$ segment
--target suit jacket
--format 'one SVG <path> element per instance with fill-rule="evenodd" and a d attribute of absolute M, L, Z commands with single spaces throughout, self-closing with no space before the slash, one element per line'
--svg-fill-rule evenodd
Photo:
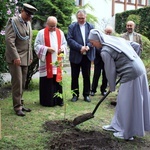
<path fill-rule="evenodd" d="M 81 33 L 79 24 L 76 22 L 75 22 L 70 25 L 69 26 L 68 28 L 67 41 L 70 48 L 70 52 L 69 57 L 70 62 L 77 64 L 78 64 L 81 62 L 83 55 L 83 53 L 82 55 L 80 51 L 82 47 L 83 46 L 84 46 L 84 42 L 82 37 L 82 33 Z M 85 27 L 85 44 L 86 44 L 85 46 L 89 46 L 90 50 L 87 52 L 86 53 L 87 56 L 90 61 L 93 61 L 95 57 L 95 50 L 92 46 L 88 40 L 88 38 L 90 30 L 94 28 L 90 23 L 86 22 Z"/>
<path fill-rule="evenodd" d="M 133 41 L 139 43 L 140 45 L 141 52 L 143 49 L 142 37 L 139 33 L 133 32 L 133 33 Z M 131 40 L 129 38 L 129 33 L 127 32 L 125 33 L 120 36 L 127 40 Z"/>
<path fill-rule="evenodd" d="M 94 61 L 94 65 L 100 65 L 100 67 L 101 69 L 103 65 L 104 67 L 104 64 L 100 53 L 100 49 L 96 49 L 95 57 Z"/>
<path fill-rule="evenodd" d="M 32 43 L 32 34 L 31 23 L 29 22 L 27 22 L 27 25 L 24 23 L 22 19 L 18 16 L 19 17 L 13 17 L 8 20 L 5 31 L 6 50 L 5 54 L 6 60 L 9 63 L 13 63 L 13 60 L 19 58 L 21 59 L 21 66 L 27 66 L 31 63 L 29 61 L 33 59 L 32 50 L 31 41 Z M 18 30 L 19 34 L 18 34 L 16 33 L 15 30 L 12 25 L 12 21 L 13 21 L 15 25 L 17 30 Z M 29 36 L 29 38 L 25 40 L 22 39 L 20 37 L 26 37 L 27 36 Z M 18 35 L 20 35 L 20 36 L 19 38 L 19 36 Z"/>

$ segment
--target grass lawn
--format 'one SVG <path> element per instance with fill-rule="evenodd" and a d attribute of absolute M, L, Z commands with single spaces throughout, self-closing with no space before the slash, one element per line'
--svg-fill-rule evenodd
<path fill-rule="evenodd" d="M 38 79 L 34 79 L 31 84 L 29 91 L 25 91 L 24 96 L 26 107 L 32 109 L 32 112 L 26 113 L 26 117 L 20 117 L 16 116 L 13 110 L 12 106 L 12 102 L 11 95 L 7 98 L 3 100 L 0 100 L 1 116 L 1 131 L 0 150 L 38 150 L 57 149 L 55 148 L 47 148 L 47 143 L 53 138 L 54 134 L 53 132 L 48 132 L 43 128 L 44 122 L 55 120 L 72 120 L 76 117 L 80 115 L 85 113 L 92 112 L 101 97 L 100 93 L 98 89 L 96 90 L 98 91 L 94 97 L 91 97 L 91 103 L 84 102 L 82 95 L 82 81 L 80 75 L 80 89 L 81 93 L 78 101 L 74 103 L 70 101 L 71 97 L 70 82 L 71 79 L 69 74 L 65 74 L 63 80 L 64 86 L 63 84 L 64 96 L 65 100 L 64 101 L 65 105 L 62 107 L 57 106 L 55 107 L 44 107 L 39 105 L 39 98 Z M 104 125 L 109 124 L 114 113 L 115 107 L 110 104 L 111 100 L 115 100 L 116 98 L 117 92 L 109 93 L 109 96 L 105 100 L 100 106 L 96 112 L 94 118 L 87 121 L 75 127 L 81 130 L 92 131 L 97 131 L 104 135 L 107 133 L 100 128 Z M 150 148 L 150 133 L 147 133 L 144 138 L 136 138 L 134 142 L 127 142 L 123 140 L 119 140 L 113 137 L 112 133 L 108 133 L 109 139 L 119 144 L 119 148 L 115 149 L 126 150 L 141 150 L 145 150 Z M 107 149 L 102 146 L 98 149 Z M 63 130 L 62 132 L 67 132 L 67 130 Z M 93 70 L 91 75 L 93 75 Z M 114 149 L 115 146 L 111 148 Z M 87 150 L 83 148 L 82 150 Z"/>

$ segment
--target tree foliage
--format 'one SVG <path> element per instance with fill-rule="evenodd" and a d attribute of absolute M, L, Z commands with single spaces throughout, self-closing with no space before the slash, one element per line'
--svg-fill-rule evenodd
<path fill-rule="evenodd" d="M 9 17 L 14 16 L 12 15 L 16 14 L 17 10 L 16 9 L 16 3 L 18 2 L 14 1 L 11 1 L 11 2 L 7 0 L 0 0 L 0 4 L 1 2 L 0 7 L 0 87 L 2 86 L 3 82 L 2 74 L 1 73 L 7 72 L 7 64 L 5 60 L 5 54 L 4 56 L 5 52 L 5 26 L 7 21 Z"/>
<path fill-rule="evenodd" d="M 6 10 L 6 0 L 3 1 L 3 4 L 0 5 L 0 32 L 3 28 L 6 20 L 6 14 L 5 16 Z"/>
<path fill-rule="evenodd" d="M 33 0 L 26 0 L 24 1 L 20 1 L 21 3 L 25 3 L 25 2 L 30 4 L 36 7 L 38 10 L 34 16 L 32 20 L 33 28 L 34 29 L 38 29 L 38 30 L 45 27 L 45 23 L 48 17 L 51 16 L 55 16 L 58 20 L 58 27 L 65 33 L 67 33 L 67 29 L 69 25 L 71 22 L 72 11 L 74 10 L 75 5 L 75 1 L 73 0 L 64 0 L 66 1 L 58 0 L 37 0 L 39 1 Z M 40 26 L 35 28 L 35 26 L 38 22 L 39 25 Z"/>
<path fill-rule="evenodd" d="M 86 17 L 87 22 L 89 22 L 93 24 L 94 25 L 99 22 L 98 21 L 97 17 L 87 12 L 89 11 L 86 11 L 87 9 L 93 11 L 94 11 L 94 8 L 88 3 L 82 6 L 74 7 L 72 14 L 75 15 L 77 14 L 75 13 L 79 10 L 77 9 L 84 9 L 87 13 L 87 19 Z"/>

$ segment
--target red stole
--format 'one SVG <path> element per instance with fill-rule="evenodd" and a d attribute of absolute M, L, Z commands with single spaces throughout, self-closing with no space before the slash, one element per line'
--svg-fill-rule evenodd
<path fill-rule="evenodd" d="M 57 82 L 61 82 L 62 80 L 62 69 L 61 71 L 62 63 L 62 59 L 60 55 L 59 57 L 59 52 L 60 54 L 59 50 L 61 47 L 61 36 L 60 31 L 57 27 L 56 29 L 56 32 L 58 44 L 58 53 L 57 62 L 58 60 L 57 71 L 56 80 Z M 53 66 L 52 61 L 52 55 L 51 53 L 47 53 L 46 60 L 47 76 L 47 78 L 53 78 L 53 71 L 52 64 Z M 47 27 L 44 29 L 44 34 L 45 46 L 51 47 L 50 41 L 49 30 Z"/>

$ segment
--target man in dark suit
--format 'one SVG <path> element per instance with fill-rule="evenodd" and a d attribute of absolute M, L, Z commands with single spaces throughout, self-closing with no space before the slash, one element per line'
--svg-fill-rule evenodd
<path fill-rule="evenodd" d="M 6 46 L 6 50 L 5 54 L 11 76 L 12 91 L 12 95 L 13 103 L 14 110 L 18 116 L 25 116 L 25 113 L 22 111 L 30 112 L 31 110 L 23 106 L 23 90 L 25 86 L 26 79 L 28 68 L 28 67 L 31 63 L 33 58 L 32 53 L 32 49 L 31 45 L 32 39 L 32 34 L 31 23 L 30 21 L 33 14 L 33 13 L 38 10 L 34 7 L 28 4 L 23 4 L 22 11 L 21 9 L 21 14 L 18 16 L 13 17 L 8 20 L 6 27 L 5 34 Z"/>
<path fill-rule="evenodd" d="M 105 74 L 104 65 L 104 64 L 100 55 L 100 53 L 98 49 L 96 49 L 96 57 L 94 61 L 94 73 L 92 83 L 91 91 L 90 95 L 93 96 L 94 96 L 97 91 L 96 89 L 97 89 L 99 79 L 101 75 L 101 71 L 102 73 L 102 85 L 100 86 L 100 90 L 102 95 L 105 95 L 107 86 L 107 79 Z"/>
<path fill-rule="evenodd" d="M 91 101 L 89 97 L 90 89 L 90 75 L 91 61 L 93 61 L 95 56 L 95 51 L 91 44 L 89 43 L 88 38 L 88 37 L 90 30 L 94 28 L 90 23 L 86 22 L 86 14 L 85 10 L 80 10 L 76 13 L 77 21 L 78 22 L 75 22 L 70 25 L 69 24 L 68 30 L 67 41 L 70 48 L 70 52 L 69 57 L 71 68 L 71 89 L 73 92 L 73 96 L 71 100 L 73 102 L 77 101 L 79 96 L 79 85 L 78 81 L 80 70 L 81 68 L 83 79 L 83 93 L 84 101 L 89 102 Z"/>
<path fill-rule="evenodd" d="M 94 96 L 97 91 L 96 91 L 98 84 L 99 79 L 101 75 L 101 71 L 102 73 L 102 85 L 100 87 L 101 94 L 104 96 L 106 93 L 107 83 L 107 79 L 105 74 L 104 65 L 103 61 L 100 55 L 100 50 L 96 49 L 96 56 L 94 60 L 94 72 L 92 84 L 91 91 L 90 95 L 93 96 Z M 110 35 L 113 33 L 113 28 L 111 26 L 107 26 L 105 29 L 105 34 Z"/>

